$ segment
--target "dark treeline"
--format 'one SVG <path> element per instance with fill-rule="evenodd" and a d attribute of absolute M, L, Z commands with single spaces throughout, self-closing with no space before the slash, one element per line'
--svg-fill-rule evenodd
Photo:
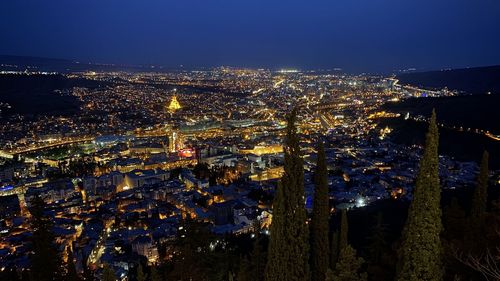
<path fill-rule="evenodd" d="M 436 116 L 433 112 L 426 137 L 425 148 L 420 162 L 411 202 L 396 200 L 380 201 L 362 209 L 332 211 L 329 204 L 326 160 L 323 143 L 318 144 L 316 169 L 314 173 L 315 191 L 312 214 L 307 214 L 305 207 L 303 159 L 300 154 L 299 139 L 295 125 L 296 115 L 294 110 L 288 119 L 285 143 L 285 173 L 277 187 L 273 205 L 273 217 L 269 236 L 256 225 L 254 234 L 221 237 L 211 233 L 206 225 L 190 220 L 184 221 L 176 239 L 170 247 L 174 249 L 172 256 L 167 259 L 165 250 L 160 247 L 161 264 L 154 266 L 140 264 L 130 271 L 129 281 L 187 280 L 288 281 L 299 280 L 303 281 L 424 280 L 430 281 L 447 280 L 500 280 L 498 256 L 500 247 L 500 207 L 499 192 L 491 189 L 488 168 L 489 156 L 487 152 L 483 154 L 476 186 L 455 191 L 441 191 L 438 169 L 439 134 L 436 124 Z M 94 280 L 94 273 L 87 269 L 83 272 L 76 272 L 71 249 L 66 249 L 64 260 L 57 252 L 51 229 L 52 223 L 43 210 L 43 202 L 39 200 L 34 202 L 32 209 L 33 253 L 30 257 L 31 270 L 23 272 L 7 269 L 1 272 L 2 280 Z M 99 280 L 116 280 L 112 267 L 106 265 L 99 271 Z M 199 167 L 195 173 L 208 177 L 210 172 Z"/>

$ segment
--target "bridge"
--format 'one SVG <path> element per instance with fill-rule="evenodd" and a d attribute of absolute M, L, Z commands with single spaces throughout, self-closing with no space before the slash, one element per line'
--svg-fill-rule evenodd
<path fill-rule="evenodd" d="M 50 148 L 54 148 L 67 145 L 78 143 L 87 142 L 95 140 L 95 137 L 83 137 L 79 138 L 69 139 L 53 142 L 53 143 L 44 144 L 31 147 L 24 148 L 20 148 L 9 151 L 3 151 L 4 154 L 8 156 L 11 155 L 23 154 L 33 152 Z M 0 156 L 2 156 L 1 154 L 0 152 Z"/>

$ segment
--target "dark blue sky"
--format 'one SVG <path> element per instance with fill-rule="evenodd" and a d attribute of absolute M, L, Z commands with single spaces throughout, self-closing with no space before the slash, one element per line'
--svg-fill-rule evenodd
<path fill-rule="evenodd" d="M 500 64 L 500 0 L 301 0 L 134 0 L 88 0 L 84 1 L 60 0 L 2 0 L 0 4 L 0 54 L 23 55 L 76 59 L 84 61 L 135 64 L 154 64 L 175 67 L 182 64 L 186 66 L 215 66 L 224 65 L 258 67 L 334 68 L 340 67 L 350 71 L 390 71 L 403 68 L 433 69 Z"/>

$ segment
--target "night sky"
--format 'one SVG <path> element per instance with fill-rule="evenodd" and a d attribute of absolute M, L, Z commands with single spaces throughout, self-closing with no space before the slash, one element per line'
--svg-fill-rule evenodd
<path fill-rule="evenodd" d="M 351 72 L 384 72 L 413 67 L 423 70 L 500 64 L 500 1 L 496 0 L 304 0 L 250 0 L 143 0 L 127 1 L 123 0 L 47 1 L 2 0 L 0 4 L 0 54 L 23 55 L 72 59 L 88 62 L 164 65 L 170 67 L 204 67 L 221 65 L 276 68 L 293 67 L 302 69 L 339 67 Z"/>

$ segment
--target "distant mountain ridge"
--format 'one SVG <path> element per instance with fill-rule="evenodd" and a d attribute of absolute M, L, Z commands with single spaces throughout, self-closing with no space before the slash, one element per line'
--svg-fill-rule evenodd
<path fill-rule="evenodd" d="M 14 63 L 12 64 L 21 63 L 27 64 L 30 63 L 48 63 L 52 62 L 59 63 L 73 63 L 73 61 L 65 59 L 55 58 L 50 58 L 31 56 L 27 56 L 5 55 L 0 55 L 0 62 L 4 64 L 9 63 Z"/>
<path fill-rule="evenodd" d="M 19 114 L 25 116 L 48 115 L 61 116 L 69 116 L 79 111 L 80 102 L 74 95 L 62 95 L 56 92 L 71 89 L 75 87 L 96 88 L 107 85 L 109 83 L 79 78 L 68 78 L 63 75 L 44 75 L 40 74 L 34 75 L 27 75 L 5 74 L 0 76 L 0 103 L 7 103 L 11 107 L 0 109 L 0 118 L 15 114 Z"/>
<path fill-rule="evenodd" d="M 409 112 L 411 116 L 429 116 L 434 108 L 437 113 L 438 121 L 445 124 L 449 128 L 441 128 L 440 146 L 441 152 L 463 161 L 480 161 L 483 150 L 487 150 L 493 155 L 500 155 L 500 142 L 488 137 L 483 133 L 475 133 L 476 129 L 480 131 L 489 131 L 495 135 L 500 134 L 500 112 L 497 107 L 500 102 L 500 66 L 491 66 L 474 68 L 401 74 L 397 77 L 402 85 L 410 85 L 428 89 L 440 89 L 446 87 L 450 89 L 461 91 L 470 94 L 446 97 L 412 98 L 397 102 L 389 102 L 381 107 L 386 110 L 404 115 Z M 407 120 L 401 117 L 381 121 L 381 126 L 390 126 L 394 131 L 392 137 L 393 141 L 409 145 L 414 144 L 423 144 L 427 124 L 423 122 L 417 122 L 411 119 Z M 492 159 L 490 164 L 496 168 L 500 167 L 500 159 Z M 457 129 L 448 129 L 453 127 Z"/>
<path fill-rule="evenodd" d="M 80 62 L 76 60 L 27 56 L 0 55 L 0 71 L 23 71 L 27 70 L 32 71 L 65 73 L 87 71 L 129 71 L 133 72 L 142 71 L 148 71 L 152 70 L 157 71 L 164 71 L 169 70 L 162 67 L 151 69 L 150 66 L 110 64 L 93 63 L 85 62 Z"/>
<path fill-rule="evenodd" d="M 400 74 L 396 77 L 401 85 L 411 85 L 428 89 L 440 89 L 446 87 L 451 90 L 456 90 L 471 94 L 485 94 L 489 92 L 493 94 L 500 94 L 500 65 L 494 65 L 496 66 L 476 67 L 470 68 L 435 71 L 408 73 Z"/>
<path fill-rule="evenodd" d="M 76 63 L 70 60 L 64 59 L 47 58 L 30 56 L 22 56 L 0 55 L 0 70 L 11 71 L 22 71 L 26 70 L 33 71 L 58 72 L 65 72 L 69 69 L 75 67 Z"/>

